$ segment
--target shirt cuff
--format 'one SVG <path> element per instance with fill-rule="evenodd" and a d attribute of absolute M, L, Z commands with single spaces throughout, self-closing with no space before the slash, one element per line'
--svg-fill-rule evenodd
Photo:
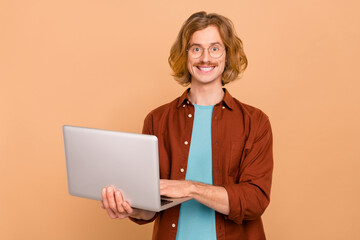
<path fill-rule="evenodd" d="M 245 199 L 241 191 L 239 191 L 239 184 L 226 184 L 222 186 L 226 189 L 226 190 L 228 194 L 229 204 L 229 208 L 230 210 L 227 219 L 231 220 L 238 224 L 242 224 L 246 207 L 245 204 Z"/>

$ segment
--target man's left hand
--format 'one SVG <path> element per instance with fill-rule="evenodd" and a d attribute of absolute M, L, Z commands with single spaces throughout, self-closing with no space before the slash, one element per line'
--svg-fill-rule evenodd
<path fill-rule="evenodd" d="M 161 179 L 160 182 L 160 195 L 168 197 L 177 198 L 188 197 L 190 196 L 192 183 L 191 181 L 181 180 L 171 180 Z"/>
<path fill-rule="evenodd" d="M 215 186 L 207 184 L 192 181 L 184 180 L 172 180 L 160 179 L 160 194 L 163 196 L 175 198 L 190 197 L 214 210 L 228 216 L 230 210 L 229 205 L 228 195 L 226 189 L 221 186 Z"/>

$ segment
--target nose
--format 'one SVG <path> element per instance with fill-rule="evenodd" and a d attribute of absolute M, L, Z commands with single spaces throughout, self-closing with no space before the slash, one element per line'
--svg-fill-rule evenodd
<path fill-rule="evenodd" d="M 201 57 L 202 62 L 209 62 L 210 58 L 210 55 L 208 49 L 204 49 L 203 52 L 203 53 Z"/>

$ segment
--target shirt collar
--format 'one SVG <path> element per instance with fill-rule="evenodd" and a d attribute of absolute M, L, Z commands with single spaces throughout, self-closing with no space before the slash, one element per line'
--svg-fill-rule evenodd
<path fill-rule="evenodd" d="M 223 98 L 222 103 L 231 110 L 233 109 L 234 105 L 234 100 L 230 93 L 224 88 L 223 89 L 224 93 L 224 97 Z M 186 102 L 187 104 L 189 100 L 188 97 L 188 93 L 190 90 L 190 88 L 189 88 L 184 91 L 184 92 L 180 97 L 178 101 L 177 107 L 179 107 Z"/>
<path fill-rule="evenodd" d="M 234 99 L 231 95 L 227 90 L 228 89 L 223 88 L 224 92 L 224 97 L 222 101 L 226 107 L 228 107 L 231 111 L 234 107 L 234 103 L 235 105 Z"/>

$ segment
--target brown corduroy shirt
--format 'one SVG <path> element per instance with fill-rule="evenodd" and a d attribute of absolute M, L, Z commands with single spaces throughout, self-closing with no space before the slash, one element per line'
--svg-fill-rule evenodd
<path fill-rule="evenodd" d="M 212 145 L 213 185 L 222 186 L 226 189 L 229 199 L 230 212 L 228 216 L 217 212 L 215 218 L 217 239 L 226 240 L 238 239 L 255 240 L 265 239 L 261 216 L 264 211 L 269 204 L 273 165 L 272 134 L 270 123 L 268 117 L 258 109 L 242 103 L 230 95 L 228 91 L 224 88 L 225 94 L 223 100 L 214 106 L 212 120 Z M 183 180 L 185 179 L 193 125 L 194 107 L 187 97 L 188 88 L 180 97 L 169 103 L 159 107 L 148 114 L 144 122 L 143 133 L 157 136 L 159 144 L 160 178 L 165 179 Z M 180 205 L 156 214 L 154 218 L 148 221 L 131 219 L 139 224 L 143 224 L 155 220 L 153 239 L 166 240 L 176 239 L 177 227 L 180 209 Z"/>

